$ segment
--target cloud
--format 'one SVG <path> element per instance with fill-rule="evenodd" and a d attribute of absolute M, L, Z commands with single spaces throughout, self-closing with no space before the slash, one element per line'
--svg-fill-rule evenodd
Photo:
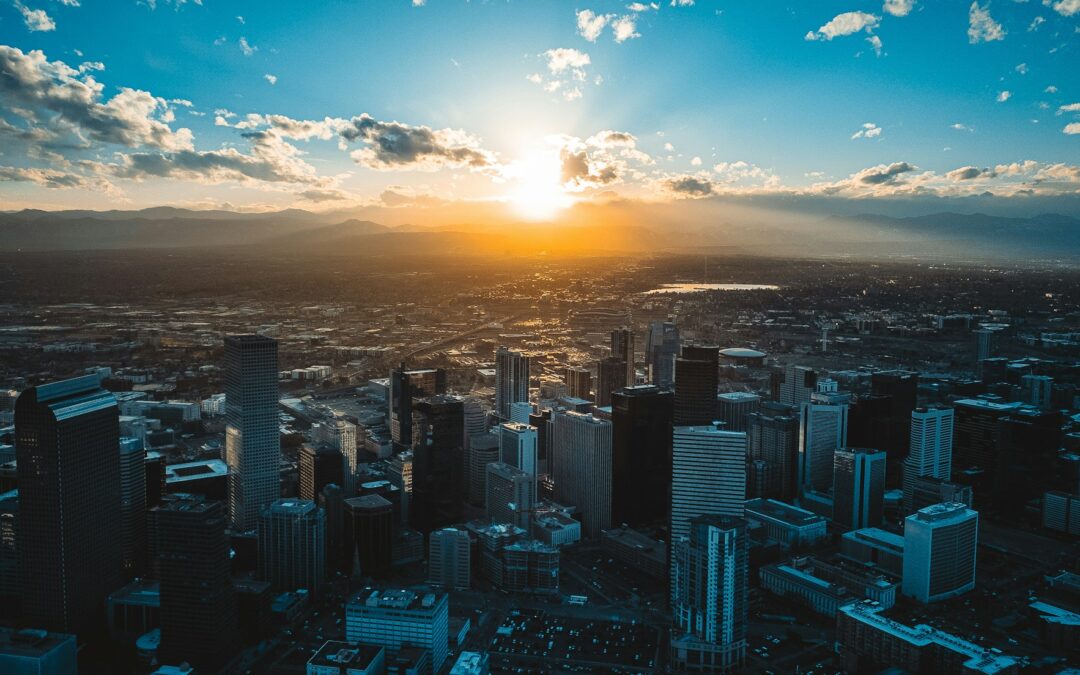
<path fill-rule="evenodd" d="M 632 2 L 625 7 L 630 11 L 638 13 L 650 11 L 654 11 L 659 9 L 659 3 L 653 2 L 648 4 L 640 2 Z"/>
<path fill-rule="evenodd" d="M 347 192 L 340 190 L 339 189 L 311 189 L 303 191 L 297 194 L 303 199 L 312 202 L 319 203 L 331 201 L 338 201 L 351 199 Z"/>
<path fill-rule="evenodd" d="M 242 52 L 244 56 L 251 57 L 257 50 L 258 52 L 258 47 L 250 44 L 244 36 L 239 39 L 239 45 Z"/>
<path fill-rule="evenodd" d="M 1027 29 L 1028 32 L 1033 32 L 1037 30 L 1041 24 L 1045 23 L 1046 19 L 1041 16 L 1036 16 L 1029 25 Z"/>
<path fill-rule="evenodd" d="M 607 24 L 616 15 L 610 14 L 597 14 L 590 10 L 586 9 L 577 12 L 576 15 L 578 32 L 582 37 L 591 42 L 595 42 L 598 38 Z"/>
<path fill-rule="evenodd" d="M 966 166 L 948 172 L 944 175 L 950 180 L 955 181 L 962 181 L 973 180 L 982 177 L 993 177 L 997 175 L 989 169 L 984 168 L 982 169 L 972 166 Z"/>
<path fill-rule="evenodd" d="M 694 156 L 690 161 L 690 165 L 697 167 L 702 165 L 702 161 L 701 157 L 697 156 Z"/>
<path fill-rule="evenodd" d="M 426 126 L 413 126 L 397 122 L 381 122 L 365 113 L 345 122 L 339 130 L 341 137 L 347 142 L 362 142 L 369 146 L 351 153 L 352 158 L 361 165 L 378 170 L 419 170 L 430 171 L 445 168 L 466 168 L 472 170 L 493 169 L 497 164 L 494 154 L 482 148 L 478 139 L 462 130 L 456 129 L 432 129 Z"/>
<path fill-rule="evenodd" d="M 972 132 L 975 131 L 970 127 L 962 123 L 955 123 L 949 126 L 954 130 Z"/>
<path fill-rule="evenodd" d="M 880 22 L 880 17 L 869 13 L 858 11 L 841 13 L 815 31 L 809 31 L 804 38 L 809 41 L 820 40 L 831 40 L 836 37 L 847 36 L 862 31 L 870 33 L 877 28 Z"/>
<path fill-rule="evenodd" d="M 579 190 L 589 187 L 611 184 L 619 180 L 620 176 L 618 168 L 615 164 L 596 159 L 590 156 L 587 149 L 575 150 L 569 147 L 564 147 L 560 153 L 560 177 L 564 186 L 570 189 Z"/>
<path fill-rule="evenodd" d="M 713 183 L 706 178 L 690 175 L 682 175 L 663 179 L 660 184 L 662 190 L 677 198 L 702 198 L 713 194 Z"/>
<path fill-rule="evenodd" d="M 636 19 L 632 16 L 628 15 L 620 17 L 612 22 L 611 26 L 614 33 L 614 38 L 617 43 L 621 43 L 629 39 L 640 37 L 640 33 L 636 32 Z"/>
<path fill-rule="evenodd" d="M 851 139 L 867 138 L 867 139 L 881 136 L 883 130 L 874 123 L 868 122 L 863 124 L 859 130 L 852 134 Z"/>
<path fill-rule="evenodd" d="M 851 176 L 855 182 L 867 185 L 895 184 L 900 182 L 900 178 L 903 174 L 915 171 L 916 167 L 906 162 L 897 162 L 887 165 L 880 165 L 862 170 Z"/>
<path fill-rule="evenodd" d="M 1071 104 L 1063 105 L 1058 108 L 1057 114 L 1061 114 L 1067 112 L 1080 112 L 1080 103 L 1073 103 Z"/>
<path fill-rule="evenodd" d="M 0 181 L 21 182 L 30 182 L 47 188 L 56 189 L 84 188 L 99 187 L 101 183 L 90 180 L 78 174 L 49 169 L 0 166 Z"/>
<path fill-rule="evenodd" d="M 978 2 L 973 2 L 969 9 L 969 20 L 968 37 L 971 44 L 1001 40 L 1005 38 L 1006 32 L 999 22 L 994 21 L 989 12 L 988 6 L 979 6 Z"/>
<path fill-rule="evenodd" d="M 1044 89 L 1044 93 L 1048 93 L 1052 94 L 1058 92 L 1058 88 L 1057 87 L 1053 85 L 1049 85 Z"/>
<path fill-rule="evenodd" d="M 916 0 L 885 0 L 883 7 L 884 12 L 897 17 L 903 17 L 908 15 L 912 10 Z"/>
<path fill-rule="evenodd" d="M 686 7 L 695 5 L 695 0 L 671 0 L 670 6 L 675 7 Z"/>
<path fill-rule="evenodd" d="M 270 74 L 268 73 L 264 75 L 264 79 L 271 85 L 276 85 L 278 78 L 276 75 Z"/>
<path fill-rule="evenodd" d="M 610 148 L 621 147 L 634 148 L 638 139 L 633 135 L 626 132 L 610 130 L 603 130 L 595 134 L 587 139 L 586 144 L 592 146 L 605 149 Z"/>
<path fill-rule="evenodd" d="M 1063 16 L 1070 17 L 1080 13 L 1080 0 L 1058 0 L 1052 4 L 1048 1 L 1044 0 L 1044 4 L 1051 6 L 1054 11 Z"/>
<path fill-rule="evenodd" d="M 882 56 L 883 45 L 881 39 L 876 35 L 872 35 L 866 38 L 866 40 L 873 48 L 877 56 Z"/>
<path fill-rule="evenodd" d="M 55 23 L 44 10 L 38 9 L 31 9 L 18 0 L 15 0 L 14 6 L 22 15 L 27 29 L 33 32 L 43 32 L 54 31 L 56 27 Z"/>
<path fill-rule="evenodd" d="M 1063 133 L 1069 135 L 1075 135 L 1080 134 L 1080 123 L 1074 122 L 1066 125 L 1063 129 Z"/>
<path fill-rule="evenodd" d="M 997 103 L 1002 103 L 1008 101 L 1012 96 L 1011 92 L 1007 90 L 1002 90 L 1004 91 L 999 92 L 996 98 Z"/>
<path fill-rule="evenodd" d="M 569 101 L 581 98 L 583 94 L 582 85 L 588 81 L 587 67 L 591 62 L 589 54 L 572 48 L 558 48 L 545 51 L 541 56 L 546 59 L 546 66 L 549 73 L 548 78 L 538 73 L 532 73 L 526 77 L 529 81 L 541 86 L 543 90 L 550 93 L 561 92 L 563 98 Z M 599 84 L 602 80 L 598 78 L 595 84 Z"/>
<path fill-rule="evenodd" d="M 1026 63 L 1020 63 L 1014 69 L 1018 74 L 1025 75 L 1030 71 Z"/>
<path fill-rule="evenodd" d="M 575 75 L 575 79 L 585 80 L 584 68 L 592 63 L 589 54 L 572 48 L 558 48 L 545 51 L 543 55 L 547 58 L 547 67 L 552 74 L 561 74 L 568 71 Z"/>
<path fill-rule="evenodd" d="M 87 72 L 81 72 L 60 61 L 49 61 L 42 51 L 35 50 L 25 53 L 17 48 L 0 45 L 0 100 L 4 109 L 21 117 L 31 124 L 41 122 L 58 134 L 67 133 L 84 145 L 91 141 L 134 147 L 147 146 L 165 150 L 191 149 L 193 136 L 189 129 L 171 129 L 172 110 L 168 101 L 144 91 L 122 87 L 111 99 L 104 100 L 102 94 L 104 87 Z"/>

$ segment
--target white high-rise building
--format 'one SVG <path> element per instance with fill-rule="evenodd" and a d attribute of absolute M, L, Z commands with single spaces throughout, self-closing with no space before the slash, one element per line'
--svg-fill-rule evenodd
<path fill-rule="evenodd" d="M 345 632 L 347 642 L 382 646 L 392 653 L 396 653 L 405 645 L 415 646 L 431 651 L 432 673 L 439 673 L 447 657 L 448 647 L 448 597 L 445 593 L 421 592 L 393 589 L 383 590 L 369 587 L 360 592 L 345 604 Z"/>
<path fill-rule="evenodd" d="M 225 455 L 229 470 L 229 515 L 233 531 L 247 531 L 255 529 L 263 509 L 280 496 L 280 450 L 278 374 L 278 344 L 276 340 L 260 335 L 237 335 L 225 337 L 225 388 L 226 416 Z"/>
<path fill-rule="evenodd" d="M 816 373 L 812 368 L 790 364 L 785 371 L 785 377 L 780 389 L 780 402 L 797 407 L 810 401 L 811 394 L 816 390 Z"/>
<path fill-rule="evenodd" d="M 924 603 L 935 602 L 960 595 L 973 589 L 975 583 L 978 530 L 978 513 L 962 503 L 944 503 L 925 507 L 905 519 L 902 588 L 902 593 Z"/>
<path fill-rule="evenodd" d="M 121 491 L 121 518 L 120 522 L 122 549 L 122 567 L 126 578 L 142 574 L 145 561 L 146 539 L 146 473 L 145 462 L 146 452 L 141 439 L 131 438 L 121 438 L 119 442 Z"/>
<path fill-rule="evenodd" d="M 529 417 L 534 411 L 533 405 L 527 401 L 519 401 L 510 404 L 510 422 L 529 425 Z"/>
<path fill-rule="evenodd" d="M 529 400 L 530 359 L 523 354 L 500 347 L 496 353 L 495 413 L 503 420 L 509 420 L 511 416 L 511 404 Z"/>
<path fill-rule="evenodd" d="M 921 477 L 931 477 L 946 481 L 950 479 L 952 458 L 954 411 L 950 408 L 919 408 L 911 412 L 910 441 L 910 448 L 908 456 L 904 461 L 903 478 L 903 503 L 906 513 L 912 510 L 914 487 L 917 479 Z"/>
<path fill-rule="evenodd" d="M 312 425 L 313 440 L 327 445 L 339 451 L 344 459 L 342 487 L 346 495 L 351 496 L 355 494 L 360 471 L 357 438 L 357 426 L 342 418 L 333 419 Z"/>
<path fill-rule="evenodd" d="M 833 453 L 847 445 L 848 404 L 823 404 L 806 402 L 801 405 L 801 413 L 798 452 L 797 479 L 800 494 L 810 491 L 823 492 L 828 490 L 832 483 Z"/>
<path fill-rule="evenodd" d="M 538 450 L 537 429 L 527 424 L 512 422 L 501 425 L 500 430 L 500 451 L 501 461 L 534 476 L 537 472 Z"/>
<path fill-rule="evenodd" d="M 612 425 L 610 421 L 597 418 L 590 414 L 570 411 L 554 414 L 552 418 L 552 440 L 554 495 L 555 502 L 575 505 L 581 517 L 582 529 L 587 538 L 599 537 L 601 532 L 611 527 L 612 469 Z"/>

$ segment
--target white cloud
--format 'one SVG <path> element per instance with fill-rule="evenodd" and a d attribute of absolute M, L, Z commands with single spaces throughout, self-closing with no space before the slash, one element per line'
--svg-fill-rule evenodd
<path fill-rule="evenodd" d="M 413 7 L 420 7 L 425 5 L 426 4 L 426 0 L 412 0 L 411 3 Z"/>
<path fill-rule="evenodd" d="M 675 148 L 674 147 L 672 143 L 668 142 L 667 141 L 664 145 L 664 149 L 669 152 L 673 152 Z"/>
<path fill-rule="evenodd" d="M 21 2 L 16 0 L 13 5 L 22 15 L 27 29 L 33 32 L 43 32 L 54 31 L 56 27 L 55 23 L 44 10 L 38 9 L 30 9 Z"/>
<path fill-rule="evenodd" d="M 615 42 L 621 43 L 629 39 L 640 37 L 640 33 L 636 32 L 636 19 L 630 15 L 620 17 L 612 22 L 611 26 L 614 33 Z"/>
<path fill-rule="evenodd" d="M 1025 75 L 1030 71 L 1026 63 L 1020 63 L 1014 69 L 1018 74 Z"/>
<path fill-rule="evenodd" d="M 1056 93 L 1058 92 L 1058 88 L 1054 85 L 1050 85 L 1045 88 L 1044 93 Z"/>
<path fill-rule="evenodd" d="M 1064 134 L 1072 135 L 1076 135 L 1080 134 L 1080 122 L 1075 122 L 1066 125 L 1063 129 Z"/>
<path fill-rule="evenodd" d="M 1080 103 L 1073 103 L 1071 104 L 1063 105 L 1058 108 L 1058 115 L 1066 112 L 1080 112 Z"/>
<path fill-rule="evenodd" d="M 690 160 L 690 164 L 693 166 L 701 166 L 702 164 L 702 160 L 700 157 L 696 156 Z"/>
<path fill-rule="evenodd" d="M 1041 24 L 1045 23 L 1046 19 L 1041 16 L 1036 16 L 1029 25 L 1027 29 L 1028 32 L 1033 32 L 1037 30 Z"/>
<path fill-rule="evenodd" d="M 634 2 L 627 5 L 627 9 L 632 12 L 641 12 L 654 11 L 659 9 L 659 4 L 655 2 L 649 3 L 648 4 L 640 2 Z"/>
<path fill-rule="evenodd" d="M 671 0 L 670 6 L 675 7 L 683 7 L 692 6 L 695 4 L 695 0 Z"/>
<path fill-rule="evenodd" d="M 545 51 L 544 55 L 547 59 L 547 66 L 550 72 L 554 74 L 560 74 L 566 71 L 582 71 L 586 66 L 590 65 L 591 61 L 589 54 L 572 48 L 558 48 Z M 585 79 L 583 75 L 577 79 Z"/>
<path fill-rule="evenodd" d="M 851 140 L 862 138 L 871 138 L 880 137 L 883 130 L 874 123 L 868 122 L 862 125 L 862 127 L 851 136 Z"/>
<path fill-rule="evenodd" d="M 227 38 L 224 36 L 220 36 L 214 40 L 213 43 L 215 46 L 219 46 L 223 45 L 227 42 Z"/>
<path fill-rule="evenodd" d="M 891 15 L 898 17 L 903 17 L 909 14 L 912 10 L 916 0 L 885 0 L 883 7 L 883 11 Z"/>
<path fill-rule="evenodd" d="M 235 17 L 238 22 L 242 25 L 246 24 L 245 23 L 245 20 L 243 16 L 239 15 Z"/>
<path fill-rule="evenodd" d="M 241 50 L 244 55 L 249 57 L 253 55 L 258 49 L 258 47 L 250 44 L 244 36 L 239 39 L 239 45 Z"/>
<path fill-rule="evenodd" d="M 1044 0 L 1044 4 L 1051 6 L 1058 14 L 1066 17 L 1070 17 L 1080 13 L 1080 0 L 1059 0 L 1051 5 L 1048 0 Z"/>
<path fill-rule="evenodd" d="M 548 50 L 542 54 L 546 61 L 546 65 L 549 75 L 545 77 L 540 73 L 533 73 L 526 76 L 527 80 L 540 86 L 545 91 L 549 93 L 560 92 L 563 98 L 568 101 L 577 100 L 583 96 L 583 86 L 589 82 L 587 68 L 591 62 L 589 55 L 584 52 L 570 48 L 558 48 Z M 602 80 L 596 80 L 597 85 Z"/>
<path fill-rule="evenodd" d="M 875 52 L 877 56 L 882 56 L 883 45 L 881 39 L 876 35 L 872 35 L 865 39 L 871 45 Z"/>
<path fill-rule="evenodd" d="M 988 6 L 979 6 L 978 2 L 973 2 L 969 9 L 969 20 L 968 37 L 971 44 L 994 41 L 1003 40 L 1006 34 L 1005 29 L 990 16 Z"/>
<path fill-rule="evenodd" d="M 1011 91 L 1005 90 L 998 93 L 996 100 L 997 102 L 1002 103 L 1007 101 L 1012 97 Z"/>
<path fill-rule="evenodd" d="M 264 75 L 264 79 L 271 85 L 276 85 L 278 79 L 276 75 L 270 74 L 268 73 Z"/>
<path fill-rule="evenodd" d="M 970 127 L 962 123 L 955 123 L 949 126 L 954 130 L 972 132 L 975 131 Z"/>
<path fill-rule="evenodd" d="M 880 23 L 880 17 L 869 13 L 858 11 L 839 14 L 815 31 L 811 31 L 806 34 L 805 39 L 810 41 L 817 40 L 831 40 L 836 37 L 851 35 L 860 31 L 872 32 Z"/>
<path fill-rule="evenodd" d="M 576 15 L 578 32 L 582 37 L 591 42 L 595 42 L 598 38 L 607 24 L 616 15 L 610 14 L 597 14 L 590 10 L 586 9 L 577 12 Z"/>

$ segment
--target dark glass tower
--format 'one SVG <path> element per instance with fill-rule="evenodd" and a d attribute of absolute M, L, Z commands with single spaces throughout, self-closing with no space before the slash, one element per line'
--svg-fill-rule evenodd
<path fill-rule="evenodd" d="M 343 485 L 344 473 L 344 457 L 340 451 L 323 445 L 314 446 L 310 444 L 303 444 L 299 454 L 299 495 L 301 499 L 316 501 L 325 486 L 332 484 Z"/>
<path fill-rule="evenodd" d="M 414 402 L 413 429 L 413 451 L 412 502 L 409 507 L 409 516 L 412 527 L 425 533 L 461 521 L 464 500 L 464 409 L 462 400 L 447 396 L 434 396 Z"/>
<path fill-rule="evenodd" d="M 116 534 L 121 521 L 121 482 L 119 440 L 119 413 L 115 396 L 100 387 L 97 375 L 92 375 L 29 388 L 20 395 L 15 405 L 15 433 L 19 494 L 19 523 L 17 543 L 24 622 L 28 625 L 54 631 L 86 633 L 101 625 L 104 599 L 119 586 L 121 570 L 121 538 Z"/>
<path fill-rule="evenodd" d="M 636 384 L 635 359 L 635 339 L 632 330 L 626 327 L 611 331 L 611 348 L 612 356 L 624 362 L 626 371 L 626 377 L 624 386 L 631 386 Z"/>
<path fill-rule="evenodd" d="M 597 366 L 598 374 L 596 386 L 595 406 L 600 407 L 610 406 L 612 401 L 612 395 L 630 384 L 627 380 L 625 364 L 620 358 L 613 356 L 599 361 Z"/>
<path fill-rule="evenodd" d="M 345 500 L 344 505 L 345 529 L 345 560 L 347 567 L 341 571 L 348 573 L 355 573 L 363 577 L 382 577 L 391 570 L 393 543 L 396 531 L 396 520 L 392 503 L 378 494 L 370 494 Z"/>
<path fill-rule="evenodd" d="M 717 408 L 717 394 L 719 363 L 719 346 L 707 346 L 687 345 L 682 348 L 682 354 L 675 362 L 674 426 L 700 426 L 709 425 L 716 420 Z"/>
<path fill-rule="evenodd" d="M 655 521 L 666 522 L 669 516 L 672 473 L 672 443 L 673 393 L 652 385 L 641 385 L 627 388 L 614 394 L 612 404 L 612 524 L 626 523 L 633 526 Z"/>

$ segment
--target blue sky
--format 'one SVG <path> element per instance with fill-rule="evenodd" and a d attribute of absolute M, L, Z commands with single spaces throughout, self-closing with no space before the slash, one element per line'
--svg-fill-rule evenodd
<path fill-rule="evenodd" d="M 247 208 L 330 208 L 369 204 L 402 206 L 505 201 L 526 216 L 547 217 L 574 201 L 617 195 L 654 201 L 764 193 L 829 195 L 854 199 L 967 195 L 988 192 L 1004 197 L 1077 195 L 1080 182 L 1080 0 L 825 2 L 562 2 L 555 0 L 455 0 L 289 3 L 204 1 L 0 0 L 0 201 L 4 208 L 139 207 L 161 204 Z"/>

